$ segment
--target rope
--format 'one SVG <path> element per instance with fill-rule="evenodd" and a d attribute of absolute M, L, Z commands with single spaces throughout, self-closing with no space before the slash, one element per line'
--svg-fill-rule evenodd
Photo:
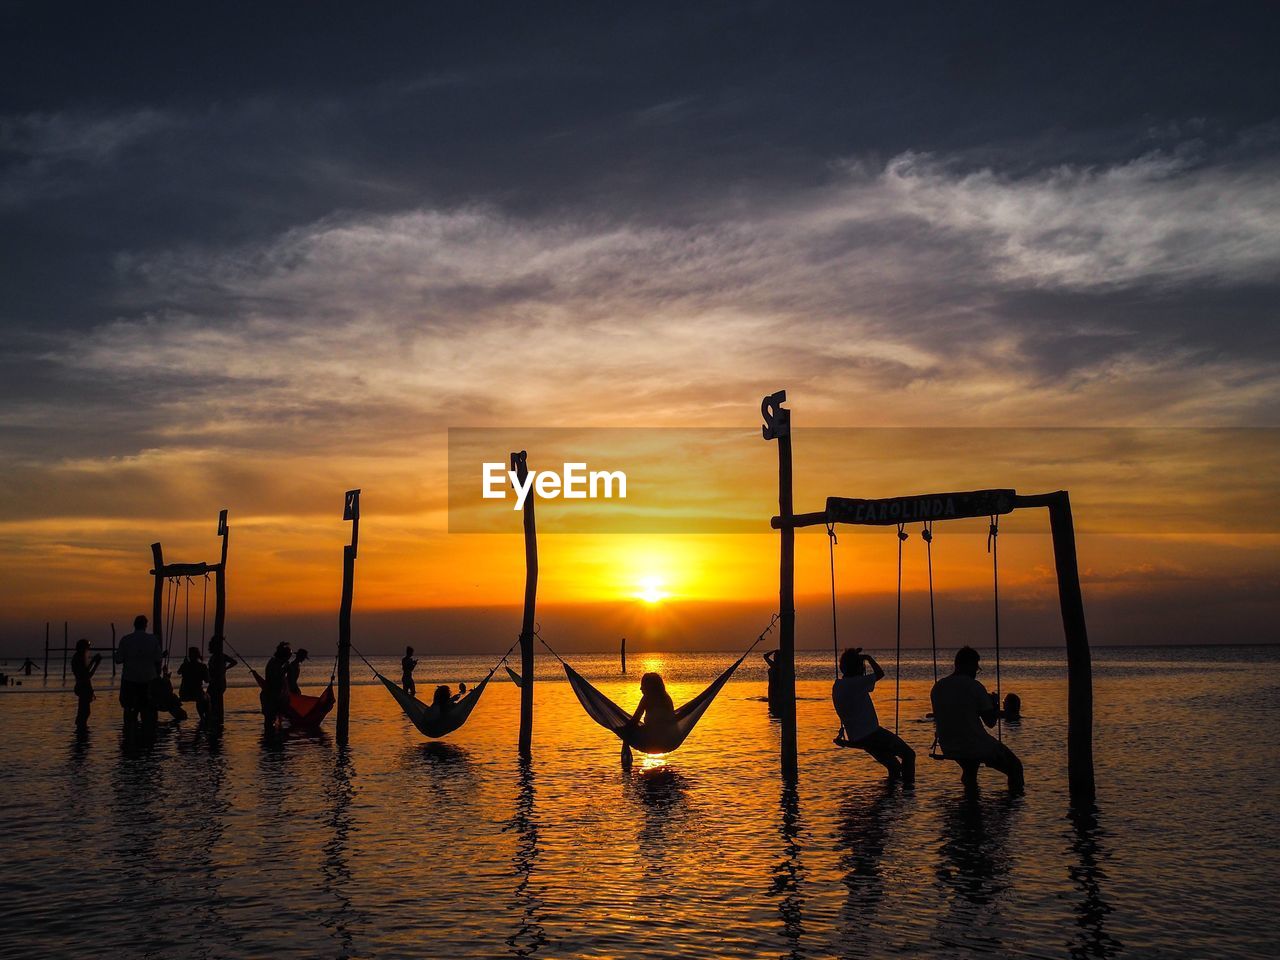
<path fill-rule="evenodd" d="M 932 529 L 933 521 L 924 521 L 921 536 L 926 546 L 928 581 L 929 601 L 933 678 L 935 685 L 938 680 L 938 667 L 934 589 L 932 569 L 931 542 L 933 538 Z"/>
<path fill-rule="evenodd" d="M 835 678 L 839 680 L 839 663 L 837 613 L 836 585 L 834 559 L 834 547 L 838 544 L 833 521 L 826 524 L 829 538 L 829 550 L 831 593 L 832 637 L 833 657 L 833 666 Z"/>
<path fill-rule="evenodd" d="M 206 623 L 207 599 L 209 580 L 207 572 L 204 576 L 201 618 L 201 651 L 202 657 L 205 653 L 206 635 Z"/>
<path fill-rule="evenodd" d="M 1002 741 L 1002 733 L 1001 664 L 998 563 L 998 515 L 991 515 L 987 546 L 993 560 L 993 599 L 995 655 L 996 670 L 997 738 Z"/>
<path fill-rule="evenodd" d="M 489 671 L 486 676 L 486 680 L 492 676 L 506 661 L 519 642 L 518 638 L 494 665 Z M 350 644 L 351 649 L 355 652 L 377 678 L 383 676 L 354 644 Z M 335 653 L 335 664 L 338 656 Z"/>
<path fill-rule="evenodd" d="M 185 582 L 184 623 L 184 633 L 183 658 L 186 659 L 186 653 L 190 646 L 189 639 L 190 615 L 190 591 L 191 577 L 186 577 Z"/>
<path fill-rule="evenodd" d="M 901 660 L 902 606 L 902 573 L 903 543 L 908 537 L 903 524 L 899 522 L 897 531 L 898 543 L 897 572 L 897 602 L 896 625 L 895 658 L 895 723 L 894 730 L 896 736 L 899 732 L 900 712 Z"/>

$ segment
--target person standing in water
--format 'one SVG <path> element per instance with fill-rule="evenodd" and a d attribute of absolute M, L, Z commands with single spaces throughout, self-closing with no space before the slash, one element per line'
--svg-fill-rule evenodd
<path fill-rule="evenodd" d="M 968 790 L 976 789 L 978 769 L 985 765 L 1006 774 L 1010 791 L 1018 794 L 1024 790 L 1024 773 L 1022 763 L 1012 750 L 988 733 L 986 729 L 996 725 L 1000 708 L 999 701 L 975 678 L 980 666 L 980 653 L 966 645 L 956 653 L 954 673 L 934 683 L 931 696 L 938 743 L 946 757 L 958 762 L 962 770 L 962 782 Z"/>
<path fill-rule="evenodd" d="M 674 726 L 676 722 L 675 709 L 672 699 L 666 690 L 662 676 L 655 672 L 648 672 L 642 675 L 640 686 L 642 694 L 641 699 L 628 723 L 630 727 L 651 726 Z M 624 741 L 621 752 L 621 760 L 624 767 L 630 767 L 632 760 L 631 747 Z"/>
<path fill-rule="evenodd" d="M 768 712 L 770 716 L 779 717 L 780 713 L 778 705 L 779 701 L 780 673 L 775 660 L 780 650 L 774 650 L 763 653 L 762 658 L 767 666 L 767 696 Z"/>
<path fill-rule="evenodd" d="M 412 696 L 416 696 L 416 686 L 413 676 L 413 672 L 419 662 L 414 657 L 414 648 L 408 645 L 405 649 L 405 655 L 402 659 L 402 687 L 406 693 Z"/>
<path fill-rule="evenodd" d="M 238 661 L 224 654 L 224 638 L 216 634 L 209 640 L 208 685 L 209 709 L 208 720 L 210 729 L 215 732 L 221 732 L 224 724 L 224 696 L 227 688 L 226 669 L 236 665 Z"/>
<path fill-rule="evenodd" d="M 834 740 L 840 746 L 864 750 L 887 769 L 891 778 L 901 778 L 906 785 L 915 782 L 916 753 L 899 737 L 880 725 L 871 694 L 876 684 L 885 677 L 885 672 L 872 655 L 862 653 L 861 647 L 844 650 L 839 663 L 842 676 L 833 683 L 832 700 L 842 724 L 842 735 Z M 868 665 L 873 673 L 867 675 Z"/>
<path fill-rule="evenodd" d="M 260 696 L 260 700 L 264 721 L 264 728 L 267 733 L 273 733 L 279 728 L 280 718 L 288 702 L 289 688 L 288 666 L 292 653 L 291 645 L 287 642 L 280 642 L 266 666 L 264 681 Z"/>
<path fill-rule="evenodd" d="M 30 677 L 33 671 L 37 665 L 29 658 L 26 658 L 23 663 L 19 668 L 25 676 Z"/>
<path fill-rule="evenodd" d="M 210 681 L 210 672 L 198 647 L 191 647 L 185 660 L 179 667 L 178 672 L 180 677 L 179 696 L 180 701 L 195 703 L 201 726 L 205 725 L 208 719 L 209 701 L 204 689 L 205 684 Z"/>
<path fill-rule="evenodd" d="M 92 702 L 95 696 L 91 680 L 101 662 L 101 655 L 96 653 L 90 659 L 89 652 L 92 643 L 86 638 L 82 638 L 77 641 L 71 664 L 74 681 L 74 692 L 78 699 L 78 707 L 75 722 L 76 730 L 86 731 Z"/>
<path fill-rule="evenodd" d="M 301 695 L 301 690 L 299 685 L 301 666 L 309 657 L 308 651 L 304 648 L 299 648 L 292 662 L 289 663 L 286 669 L 288 688 L 290 693 Z"/>
<path fill-rule="evenodd" d="M 152 699 L 150 689 L 152 684 L 160 675 L 160 664 L 164 655 L 159 639 L 153 634 L 147 632 L 148 618 L 142 614 L 134 619 L 134 631 L 121 638 L 113 655 L 114 661 L 122 665 L 119 698 L 123 713 L 123 730 L 126 741 L 133 741 L 139 734 L 148 741 L 154 737 L 157 721 L 157 706 Z"/>

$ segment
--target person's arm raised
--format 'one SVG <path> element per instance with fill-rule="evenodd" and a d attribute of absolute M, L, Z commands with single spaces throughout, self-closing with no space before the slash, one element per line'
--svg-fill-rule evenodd
<path fill-rule="evenodd" d="M 871 666 L 876 682 L 882 680 L 886 675 L 883 669 L 874 657 L 868 654 L 863 654 L 863 659 Z"/>

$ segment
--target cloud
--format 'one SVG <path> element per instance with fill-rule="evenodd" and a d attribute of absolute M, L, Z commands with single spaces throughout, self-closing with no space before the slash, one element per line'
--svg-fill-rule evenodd
<path fill-rule="evenodd" d="M 91 170 L 114 162 L 126 148 L 175 125 L 178 119 L 171 114 L 151 107 L 112 113 L 40 112 L 0 117 L 0 156 L 8 155 L 0 171 L 0 206 L 16 207 L 41 199 L 86 189 Z"/>

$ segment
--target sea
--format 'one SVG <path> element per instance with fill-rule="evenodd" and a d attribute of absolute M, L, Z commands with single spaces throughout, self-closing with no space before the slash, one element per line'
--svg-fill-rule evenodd
<path fill-rule="evenodd" d="M 354 660 L 350 744 L 335 744 L 332 715 L 319 732 L 263 736 L 255 690 L 244 670 L 233 671 L 225 733 L 213 740 L 194 721 L 165 723 L 149 749 L 122 745 L 115 689 L 104 667 L 87 735 L 76 735 L 71 689 L 37 675 L 0 692 L 0 957 L 309 958 L 677 957 L 896 958 L 1251 958 L 1275 956 L 1280 935 L 1280 646 L 1097 648 L 1093 654 L 1097 803 L 1072 806 L 1066 780 L 1066 664 L 1060 649 L 1003 650 L 1000 685 L 1022 697 L 1024 720 L 1001 731 L 1026 768 L 1026 794 L 1011 797 L 1001 775 L 984 770 L 977 795 L 965 796 L 954 763 L 929 760 L 928 692 L 934 670 L 930 651 L 886 652 L 875 699 L 882 724 L 897 729 L 919 754 L 917 784 L 906 789 L 860 751 L 836 748 L 830 650 L 798 655 L 799 777 L 788 783 L 780 776 L 778 723 L 767 714 L 764 663 L 752 652 L 679 751 L 621 768 L 618 740 L 584 715 L 558 662 L 541 649 L 536 672 L 532 760 L 518 759 L 519 690 L 500 668 L 465 726 L 444 741 L 425 741 L 362 662 Z M 635 654 L 622 675 L 617 654 L 571 656 L 575 668 L 625 708 L 635 706 L 642 671 L 662 672 L 677 704 L 697 694 L 734 660 L 731 653 Z M 492 658 L 422 658 L 416 676 L 424 699 L 437 683 L 479 682 L 494 664 Z M 316 655 L 303 678 L 313 693 L 327 684 L 332 661 Z M 397 660 L 373 663 L 397 679 Z M 996 685 L 989 654 L 983 682 Z"/>

